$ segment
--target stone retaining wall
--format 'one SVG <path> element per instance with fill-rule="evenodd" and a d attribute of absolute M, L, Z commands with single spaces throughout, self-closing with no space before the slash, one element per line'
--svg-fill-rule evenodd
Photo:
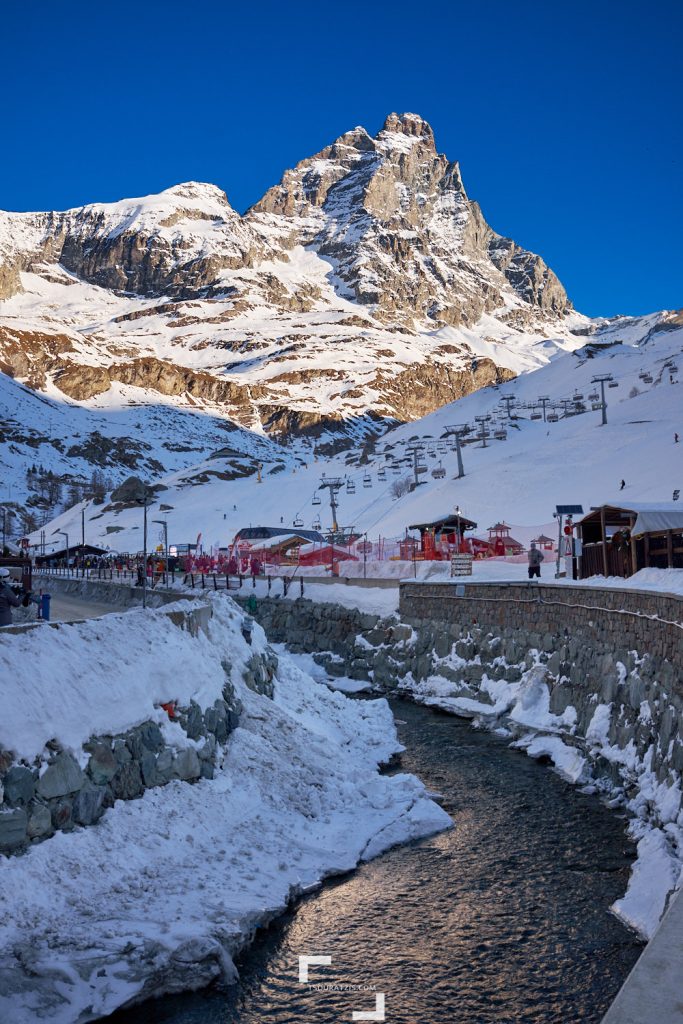
<path fill-rule="evenodd" d="M 651 656 L 672 664 L 683 664 L 683 599 L 677 595 L 643 591 L 545 584 L 402 583 L 400 587 L 400 615 L 405 621 L 418 623 L 425 620 L 481 626 L 493 629 L 521 629 L 536 635 L 536 647 L 545 636 L 571 635 L 590 644 L 606 643 L 617 649 L 648 651 Z M 683 696 L 683 678 L 679 675 L 675 683 L 678 692 Z"/>
<path fill-rule="evenodd" d="M 674 596 L 647 594 L 641 606 L 639 593 L 595 591 L 591 588 L 465 585 L 464 597 L 455 597 L 455 584 L 401 584 L 403 620 L 373 616 L 331 604 L 316 605 L 307 599 L 258 601 L 254 614 L 271 639 L 288 644 L 292 650 L 310 652 L 330 675 L 369 680 L 385 693 L 398 689 L 428 701 L 431 681 L 440 693 L 473 701 L 481 711 L 469 712 L 454 700 L 452 711 L 494 722 L 493 701 L 484 683 L 499 680 L 515 684 L 536 666 L 536 676 L 548 688 L 550 713 L 560 717 L 570 708 L 576 709 L 572 727 L 560 724 L 551 732 L 568 745 L 582 749 L 597 779 L 602 777 L 629 797 L 637 792 L 644 770 L 666 787 L 681 787 L 683 768 L 683 661 L 680 630 L 662 621 L 641 617 L 649 613 L 675 617 L 683 603 Z M 586 741 L 586 734 L 598 704 L 607 706 L 607 751 Z M 538 597 L 555 600 L 561 588 L 559 604 L 540 603 Z M 659 811 L 653 804 L 646 813 L 656 822 Z M 504 713 L 498 713 L 502 724 L 516 732 Z M 621 614 L 622 606 L 637 614 Z"/>
<path fill-rule="evenodd" d="M 178 723 L 191 743 L 186 746 L 168 746 L 157 722 L 148 721 L 123 734 L 94 737 L 84 745 L 81 763 L 70 753 L 53 744 L 48 763 L 16 763 L 11 752 L 0 750 L 0 853 L 18 853 L 31 843 L 47 839 L 57 831 L 95 824 L 116 799 L 136 799 L 147 789 L 164 785 L 175 779 L 190 782 L 213 777 L 220 749 L 239 722 L 242 706 L 229 679 L 229 666 L 225 666 L 226 675 L 221 698 L 204 711 L 195 703 L 173 710 L 173 720 Z M 243 679 L 250 688 L 271 697 L 277 660 L 271 651 L 261 654 L 254 653 L 246 665 Z M 166 614 L 174 624 L 195 636 L 207 627 L 212 611 L 210 605 L 199 605 L 186 609 L 171 609 Z M 74 628 L 56 622 L 52 628 Z"/>

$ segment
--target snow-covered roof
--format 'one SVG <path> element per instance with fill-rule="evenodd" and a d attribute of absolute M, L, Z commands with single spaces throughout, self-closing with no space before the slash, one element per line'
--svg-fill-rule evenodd
<path fill-rule="evenodd" d="M 683 532 L 683 507 L 667 508 L 653 506 L 639 511 L 632 532 L 633 536 L 648 533 L 671 530 L 677 532 Z"/>

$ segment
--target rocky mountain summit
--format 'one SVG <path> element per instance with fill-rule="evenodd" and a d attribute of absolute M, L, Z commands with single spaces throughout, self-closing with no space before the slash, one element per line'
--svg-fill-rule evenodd
<path fill-rule="evenodd" d="M 24 386 L 67 409 L 88 409 L 88 423 L 101 414 L 103 436 L 115 423 L 140 424 L 139 435 L 116 433 L 116 452 L 128 436 L 131 448 L 152 449 L 165 470 L 179 467 L 163 454 L 178 447 L 164 432 L 151 436 L 157 416 L 117 416 L 138 406 L 177 411 L 190 426 L 194 451 L 204 423 L 212 444 L 223 427 L 278 441 L 314 437 L 319 445 L 350 444 L 397 422 L 417 418 L 465 394 L 546 364 L 556 353 L 581 347 L 601 326 L 574 312 L 561 284 L 541 258 L 494 232 L 465 190 L 458 165 L 437 151 L 431 126 L 416 114 L 391 114 L 375 137 L 358 126 L 291 170 L 242 216 L 215 185 L 189 182 L 147 197 L 48 213 L 0 213 L 0 371 L 12 379 L 1 394 L 20 396 Z M 0 428 L 19 430 L 11 403 L 0 411 Z M 44 441 L 35 436 L 30 445 L 38 453 Z"/>
<path fill-rule="evenodd" d="M 287 241 L 294 225 L 297 242 L 313 246 L 320 255 L 329 259 L 354 300 L 373 309 L 387 323 L 415 318 L 441 325 L 475 324 L 483 312 L 492 312 L 505 306 L 511 292 L 530 307 L 529 312 L 545 311 L 562 316 L 571 308 L 562 285 L 540 258 L 495 233 L 485 221 L 478 204 L 468 199 L 458 165 L 437 152 L 431 126 L 416 114 L 390 115 L 374 139 L 362 128 L 356 128 L 285 175 L 246 216 L 258 231 L 265 226 L 278 229 L 278 237 Z"/>

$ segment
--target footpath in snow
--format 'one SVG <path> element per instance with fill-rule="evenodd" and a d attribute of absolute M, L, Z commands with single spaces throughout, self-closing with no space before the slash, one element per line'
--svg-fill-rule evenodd
<path fill-rule="evenodd" d="M 117 801 L 96 826 L 59 833 L 24 853 L 0 860 L 0 1020 L 21 1024 L 45 1021 L 66 1024 L 94 1019 L 141 998 L 205 985 L 215 978 L 234 981 L 233 955 L 295 896 L 331 874 L 347 871 L 394 845 L 448 828 L 452 822 L 413 775 L 380 775 L 377 767 L 401 749 L 386 700 L 354 701 L 316 682 L 281 651 L 272 700 L 246 687 L 241 670 L 253 651 L 265 648 L 265 636 L 258 625 L 250 648 L 239 631 L 243 617 L 229 597 L 213 596 L 208 636 L 193 637 L 169 624 L 161 612 L 134 611 L 59 629 L 1 638 L 0 688 L 7 717 L 0 740 L 28 762 L 43 755 L 46 740 L 56 737 L 82 761 L 82 743 L 96 730 L 118 731 L 152 718 L 179 744 L 188 742 L 155 704 L 175 698 L 208 706 L 229 677 L 244 708 L 239 726 L 228 739 L 215 778 L 191 784 L 175 781 L 131 801 Z"/>

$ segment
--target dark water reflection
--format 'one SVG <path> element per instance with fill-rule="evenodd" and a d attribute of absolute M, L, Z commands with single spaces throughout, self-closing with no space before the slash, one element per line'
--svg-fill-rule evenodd
<path fill-rule="evenodd" d="M 592 798 L 578 793 L 546 768 L 457 719 L 398 701 L 393 705 L 407 749 L 401 768 L 416 773 L 430 788 L 441 792 L 457 826 L 450 832 L 392 851 L 341 881 L 329 883 L 269 930 L 240 964 L 241 984 L 229 993 L 211 992 L 161 1000 L 110 1018 L 118 1024 L 330 1024 L 352 1020 L 352 1012 L 375 1009 L 375 990 L 386 994 L 386 1021 L 394 1024 L 566 1024 L 599 1022 L 642 948 L 608 911 L 609 904 L 625 891 L 632 852 L 624 836 L 624 823 Z M 299 954 L 331 954 L 332 966 L 311 970 L 311 980 L 339 986 L 340 991 L 313 991 L 297 981 Z"/>

